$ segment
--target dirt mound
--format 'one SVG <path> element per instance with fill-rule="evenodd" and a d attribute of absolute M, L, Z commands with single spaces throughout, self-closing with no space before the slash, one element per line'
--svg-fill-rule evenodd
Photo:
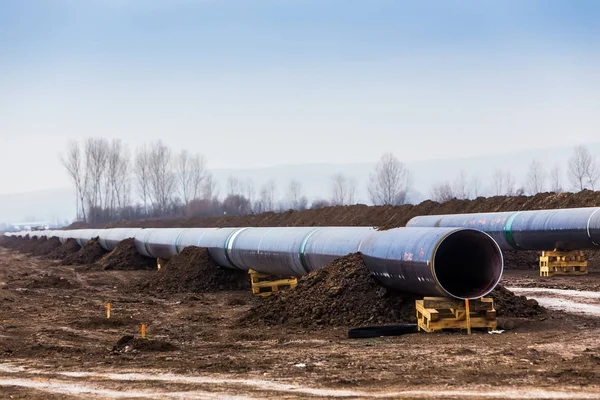
<path fill-rule="evenodd" d="M 120 242 L 115 249 L 101 258 L 98 263 L 102 269 L 107 270 L 153 270 L 157 268 L 157 264 L 155 259 L 142 256 L 137 250 L 135 246 L 135 240 L 131 238 Z"/>
<path fill-rule="evenodd" d="M 135 351 L 142 352 L 164 352 L 177 350 L 177 347 L 167 342 L 162 341 L 137 338 L 133 336 L 127 335 L 118 340 L 112 351 L 118 353 L 126 353 Z"/>
<path fill-rule="evenodd" d="M 496 311 L 498 316 L 507 317 L 532 317 L 537 316 L 546 312 L 545 308 L 539 305 L 537 301 L 533 299 L 528 299 L 524 296 L 520 296 L 510 291 L 501 285 L 499 285 L 487 296 L 493 298 Z"/>
<path fill-rule="evenodd" d="M 282 324 L 299 325 L 310 327 L 323 325 L 338 326 L 355 326 L 391 323 L 415 323 L 415 300 L 421 297 L 387 289 L 379 284 L 370 274 L 360 254 L 352 254 L 336 260 L 320 270 L 314 271 L 300 279 L 296 288 L 262 299 L 259 304 L 249 311 L 241 322 L 261 322 L 273 325 Z M 545 309 L 534 300 L 529 300 L 522 296 L 518 296 L 499 285 L 490 295 L 494 300 L 498 316 L 507 317 L 531 317 L 544 313 Z"/>
<path fill-rule="evenodd" d="M 60 246 L 46 256 L 46 258 L 59 260 L 64 259 L 73 254 L 77 253 L 81 248 L 77 242 L 73 239 L 69 239 Z"/>
<path fill-rule="evenodd" d="M 289 226 L 375 226 L 389 228 L 405 226 L 408 220 L 416 216 L 427 215 L 484 212 L 511 211 L 600 206 L 600 192 L 585 190 L 578 193 L 541 193 L 534 196 L 507 196 L 481 197 L 471 200 L 459 200 L 455 199 L 442 203 L 427 200 L 417 205 L 385 206 L 374 206 L 360 205 L 328 207 L 301 211 L 288 211 L 280 213 L 268 212 L 259 214 L 205 218 L 200 217 L 183 219 L 162 219 L 139 221 L 125 221 L 106 225 L 89 225 L 78 223 L 69 228 L 134 227 L 152 228 L 169 227 L 232 227 L 245 226 L 266 227 Z"/>
<path fill-rule="evenodd" d="M 99 243 L 98 238 L 93 238 L 88 241 L 85 246 L 81 248 L 75 253 L 68 256 L 62 261 L 61 265 L 82 265 L 93 264 L 102 258 L 107 252 L 101 247 Z"/>
<path fill-rule="evenodd" d="M 49 288 L 72 289 L 78 287 L 78 285 L 60 276 L 43 274 L 40 277 L 34 280 L 27 285 L 27 288 L 38 289 L 45 288 Z"/>
<path fill-rule="evenodd" d="M 28 235 L 21 241 L 22 242 L 18 245 L 17 250 L 23 253 L 31 253 L 39 246 L 40 242 L 37 238 L 33 238 Z"/>
<path fill-rule="evenodd" d="M 170 259 L 167 264 L 147 281 L 141 284 L 141 288 L 164 293 L 181 293 L 190 292 L 203 293 L 230 290 L 241 290 L 250 288 L 250 279 L 247 272 L 223 268 L 217 265 L 211 258 L 207 249 L 191 246 L 183 249 L 181 253 Z"/>
<path fill-rule="evenodd" d="M 537 251 L 525 251 L 503 250 L 502 252 L 504 260 L 504 265 L 505 269 L 526 270 L 535 270 L 539 269 L 539 258 L 541 253 Z"/>
<path fill-rule="evenodd" d="M 355 326 L 386 323 L 415 322 L 415 297 L 409 294 L 394 292 L 380 285 L 371 275 L 365 265 L 361 254 L 355 253 L 338 259 L 321 269 L 314 271 L 300 279 L 296 288 L 280 292 L 275 295 L 261 299 L 261 303 L 249 311 L 242 321 L 249 322 L 258 321 L 270 324 L 282 324 L 301 325 L 306 327 L 326 325 L 345 326 Z"/>
<path fill-rule="evenodd" d="M 40 239 L 37 247 L 32 250 L 31 254 L 35 256 L 45 256 L 51 253 L 62 245 L 60 241 L 57 237 L 53 237 L 49 239 L 44 238 Z"/>

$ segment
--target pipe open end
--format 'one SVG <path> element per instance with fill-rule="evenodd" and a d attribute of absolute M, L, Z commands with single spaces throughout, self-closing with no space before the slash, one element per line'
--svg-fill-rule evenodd
<path fill-rule="evenodd" d="M 475 299 L 480 298 L 492 291 L 501 279 L 503 268 L 503 259 L 501 251 L 498 245 L 490 236 L 483 232 L 470 229 L 463 229 L 451 233 L 442 240 L 434 254 L 433 269 L 437 280 L 442 289 L 450 296 L 461 299 Z"/>

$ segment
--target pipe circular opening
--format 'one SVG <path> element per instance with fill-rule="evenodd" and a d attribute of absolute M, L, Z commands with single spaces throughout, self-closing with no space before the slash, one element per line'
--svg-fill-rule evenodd
<path fill-rule="evenodd" d="M 461 299 L 473 299 L 480 298 L 492 291 L 501 279 L 503 268 L 503 259 L 501 251 L 497 243 L 486 233 L 471 229 L 462 229 L 451 233 L 442 240 L 434 253 L 433 266 L 433 271 L 440 286 L 450 296 Z"/>

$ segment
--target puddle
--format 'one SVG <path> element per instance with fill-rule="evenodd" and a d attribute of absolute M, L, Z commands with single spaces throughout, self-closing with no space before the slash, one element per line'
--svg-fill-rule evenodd
<path fill-rule="evenodd" d="M 567 290 L 546 288 L 529 288 L 511 287 L 507 287 L 507 289 L 514 292 L 519 294 L 532 293 L 540 293 L 555 294 L 560 296 L 573 297 L 581 297 L 591 299 L 600 299 L 600 292 L 588 291 Z"/>
<path fill-rule="evenodd" d="M 231 396 L 221 393 L 192 391 L 194 392 L 168 392 L 119 390 L 105 389 L 90 385 L 67 381 L 47 380 L 40 380 L 40 377 L 35 380 L 13 378 L 0 378 L 0 386 L 11 387 L 31 388 L 49 393 L 73 395 L 82 395 L 81 398 L 89 398 L 89 395 L 100 396 L 103 398 L 120 399 L 142 398 L 147 399 L 167 399 L 174 398 L 179 399 L 202 400 L 224 399 L 235 400 L 244 400 L 251 399 L 251 397 L 239 396 Z"/>
<path fill-rule="evenodd" d="M 558 310 L 573 313 L 583 314 L 587 315 L 600 316 L 600 293 L 596 292 L 586 291 L 567 290 L 544 288 L 517 288 L 511 287 L 507 289 L 519 294 L 536 300 L 540 305 L 553 310 Z"/>

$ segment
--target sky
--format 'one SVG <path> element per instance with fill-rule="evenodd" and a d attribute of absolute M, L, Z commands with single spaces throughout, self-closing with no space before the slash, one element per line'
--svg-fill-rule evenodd
<path fill-rule="evenodd" d="M 82 140 L 88 137 L 120 138 L 133 150 L 141 144 L 161 139 L 176 150 L 187 149 L 205 154 L 209 167 L 225 169 L 268 167 L 287 164 L 372 162 L 389 150 L 404 161 L 477 156 L 597 141 L 600 137 L 600 2 L 589 0 L 415 1 L 363 0 L 0 0 L 0 172 L 0 194 L 69 186 L 69 181 L 57 158 L 70 139 Z"/>

